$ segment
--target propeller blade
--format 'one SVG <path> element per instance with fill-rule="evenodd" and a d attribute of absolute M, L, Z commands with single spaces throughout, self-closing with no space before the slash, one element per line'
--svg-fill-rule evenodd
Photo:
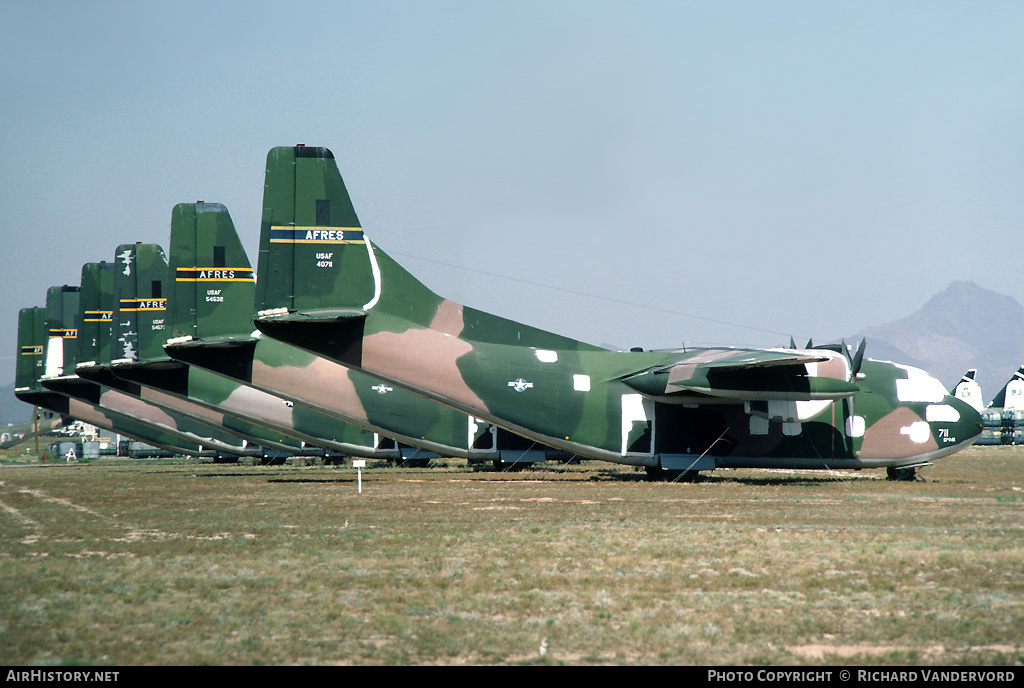
<path fill-rule="evenodd" d="M 866 346 L 866 338 L 863 338 L 857 349 L 851 361 L 852 375 L 855 377 L 859 372 L 862 365 Z"/>

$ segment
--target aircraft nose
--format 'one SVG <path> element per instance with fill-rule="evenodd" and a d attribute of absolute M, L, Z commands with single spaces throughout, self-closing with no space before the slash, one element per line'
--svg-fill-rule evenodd
<path fill-rule="evenodd" d="M 947 417 L 929 419 L 933 436 L 941 446 L 961 445 L 962 446 L 976 439 L 982 433 L 982 415 L 969 404 L 948 394 L 944 400 L 945 405 L 951 407 L 957 412 Z"/>

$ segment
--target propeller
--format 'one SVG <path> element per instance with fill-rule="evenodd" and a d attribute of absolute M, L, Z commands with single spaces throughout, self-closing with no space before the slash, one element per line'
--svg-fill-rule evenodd
<path fill-rule="evenodd" d="M 850 349 L 846 344 L 844 339 L 842 342 L 842 351 L 846 356 L 850 364 L 851 372 L 851 381 L 855 380 L 860 370 L 863 363 L 864 354 L 866 346 L 866 338 L 862 338 L 861 342 L 858 346 L 855 352 L 851 356 Z"/>
<path fill-rule="evenodd" d="M 856 350 L 851 355 L 851 349 L 843 339 L 839 345 L 833 344 L 826 344 L 815 347 L 812 339 L 809 339 L 805 348 L 809 349 L 816 348 L 820 348 L 827 349 L 842 353 L 847 359 L 851 369 L 850 381 L 854 381 L 857 377 L 859 373 L 863 363 L 866 346 L 866 337 L 862 339 Z M 795 348 L 792 336 L 791 338 L 790 348 Z"/>
<path fill-rule="evenodd" d="M 866 338 L 863 338 L 855 353 L 851 362 L 852 368 L 852 374 L 855 379 L 859 373 L 863 362 L 866 345 Z"/>

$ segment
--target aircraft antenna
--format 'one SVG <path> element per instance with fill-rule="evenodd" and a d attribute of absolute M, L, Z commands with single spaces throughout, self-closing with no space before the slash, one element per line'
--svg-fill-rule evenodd
<path fill-rule="evenodd" d="M 703 321 L 728 326 L 769 334 L 792 337 L 792 333 L 786 333 L 774 330 L 718 319 L 628 301 L 531 281 L 509 276 L 434 260 L 402 253 L 391 250 L 390 254 L 413 260 L 418 260 L 448 268 L 452 268 L 503 279 L 528 285 L 619 304 Z"/>

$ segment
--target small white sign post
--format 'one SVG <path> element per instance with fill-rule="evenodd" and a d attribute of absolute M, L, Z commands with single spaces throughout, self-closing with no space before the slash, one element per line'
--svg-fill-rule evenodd
<path fill-rule="evenodd" d="M 357 479 L 358 493 L 361 494 L 361 468 L 365 466 L 366 462 L 362 459 L 354 459 L 352 463 L 353 467 L 357 468 Z"/>

